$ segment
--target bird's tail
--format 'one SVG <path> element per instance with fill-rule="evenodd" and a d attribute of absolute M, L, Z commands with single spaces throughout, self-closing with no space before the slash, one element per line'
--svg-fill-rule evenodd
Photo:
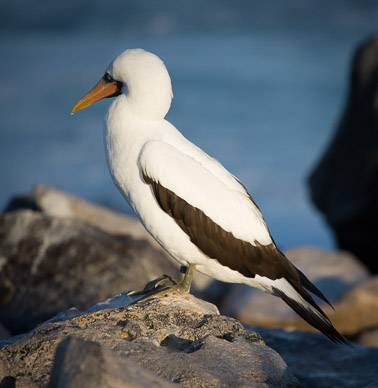
<path fill-rule="evenodd" d="M 282 291 L 276 288 L 275 291 L 292 309 L 306 321 L 311 325 L 317 329 L 326 336 L 333 341 L 337 343 L 342 343 L 347 345 L 352 346 L 348 340 L 341 334 L 336 330 L 329 319 L 326 315 L 316 303 L 311 304 L 305 300 L 301 297 L 296 300 L 292 298 L 287 295 Z"/>
<path fill-rule="evenodd" d="M 337 343 L 341 343 L 352 346 L 346 338 L 336 330 L 327 316 L 314 300 L 309 291 L 324 301 L 333 308 L 331 304 L 319 289 L 297 268 L 287 260 L 284 254 L 280 252 L 290 266 L 293 276 L 288 276 L 285 280 L 285 278 L 278 279 L 274 281 L 273 289 L 273 293 L 281 298 L 285 302 L 300 316 L 311 325 L 317 329 L 331 340 Z"/>

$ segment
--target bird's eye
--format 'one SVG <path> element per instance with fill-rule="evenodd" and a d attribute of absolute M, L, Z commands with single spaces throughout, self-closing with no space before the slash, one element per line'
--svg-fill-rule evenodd
<path fill-rule="evenodd" d="M 113 82 L 114 81 L 112 77 L 111 77 L 109 73 L 105 73 L 104 78 L 105 80 L 109 82 Z"/>

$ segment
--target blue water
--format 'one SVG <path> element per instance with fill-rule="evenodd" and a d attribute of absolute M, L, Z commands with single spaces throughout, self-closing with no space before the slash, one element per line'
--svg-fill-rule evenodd
<path fill-rule="evenodd" d="M 165 61 L 172 78 L 175 98 L 167 118 L 191 140 L 223 163 L 230 171 L 241 179 L 259 204 L 278 244 L 283 248 L 301 245 L 314 245 L 326 248 L 333 248 L 332 235 L 308 199 L 306 178 L 330 139 L 344 102 L 351 55 L 356 44 L 378 30 L 378 3 L 374 1 L 313 1 L 286 0 L 278 2 L 230 1 L 99 1 L 67 1 L 61 2 L 26 1 L 0 5 L 0 43 L 1 51 L 0 72 L 0 207 L 4 207 L 11 195 L 27 192 L 37 183 L 54 186 L 93 201 L 129 213 L 129 209 L 114 186 L 107 172 L 103 148 L 102 122 L 108 99 L 70 117 L 71 107 L 102 75 L 111 59 L 126 48 L 141 47 L 156 53 Z"/>

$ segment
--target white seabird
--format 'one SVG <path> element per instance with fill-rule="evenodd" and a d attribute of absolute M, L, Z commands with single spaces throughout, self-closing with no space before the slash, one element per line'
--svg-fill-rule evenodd
<path fill-rule="evenodd" d="M 268 229 L 260 210 L 244 186 L 218 162 L 185 138 L 174 126 L 164 119 L 169 110 L 173 96 L 170 77 L 164 63 L 155 55 L 140 49 L 132 49 L 124 52 L 114 59 L 101 79 L 93 89 L 75 104 L 72 113 L 82 109 L 105 97 L 116 97 L 111 104 L 105 118 L 105 135 L 107 162 L 112 178 L 120 191 L 147 230 L 167 252 L 187 270 L 177 288 L 185 292 L 189 292 L 194 269 L 221 281 L 245 284 L 280 297 L 304 319 L 335 342 L 348 343 L 346 339 L 335 329 L 328 318 L 312 298 L 308 291 L 329 303 L 322 293 L 285 256 L 277 247 Z M 159 281 L 154 286 L 159 287 Z"/>

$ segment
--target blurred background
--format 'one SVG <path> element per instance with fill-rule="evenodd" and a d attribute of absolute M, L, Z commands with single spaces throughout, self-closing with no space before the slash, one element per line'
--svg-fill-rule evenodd
<path fill-rule="evenodd" d="M 326 248 L 334 247 L 331 233 L 309 201 L 306 184 L 307 176 L 329 142 L 345 101 L 350 62 L 355 45 L 377 31 L 378 5 L 375 0 L 368 1 L 284 0 L 277 2 L 198 0 L 175 1 L 81 0 L 50 1 L 44 0 L 16 0 L 0 3 L 0 43 L 1 47 L 0 86 L 0 207 L 4 208 L 11 196 L 29 191 L 37 183 L 53 186 L 120 211 L 130 213 L 129 208 L 113 184 L 107 170 L 103 147 L 103 118 L 110 100 L 104 100 L 71 117 L 71 108 L 99 79 L 112 59 L 127 48 L 140 47 L 155 53 L 163 59 L 171 75 L 175 97 L 167 118 L 188 138 L 221 162 L 244 183 L 261 208 L 277 244 L 284 249 L 300 245 L 314 245 Z"/>

